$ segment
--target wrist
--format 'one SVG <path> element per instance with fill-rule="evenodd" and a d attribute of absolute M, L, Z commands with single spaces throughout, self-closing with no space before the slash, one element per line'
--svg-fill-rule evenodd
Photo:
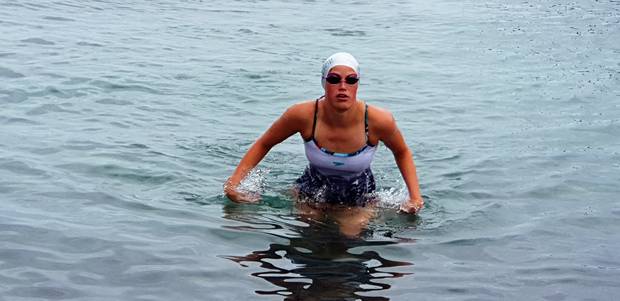
<path fill-rule="evenodd" d="M 236 190 L 236 186 L 237 187 L 239 183 L 234 183 L 236 182 L 232 180 L 232 176 L 225 181 L 223 186 L 225 194 L 226 193 L 230 193 Z"/>
<path fill-rule="evenodd" d="M 419 193 L 415 193 L 409 192 L 409 200 L 412 201 L 419 201 L 423 200 L 423 199 Z"/>

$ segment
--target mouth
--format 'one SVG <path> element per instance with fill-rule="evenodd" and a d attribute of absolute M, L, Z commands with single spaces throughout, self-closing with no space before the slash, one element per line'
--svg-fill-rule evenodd
<path fill-rule="evenodd" d="M 341 93 L 340 93 L 336 95 L 336 98 L 341 99 L 347 99 L 348 97 L 348 95 Z"/>

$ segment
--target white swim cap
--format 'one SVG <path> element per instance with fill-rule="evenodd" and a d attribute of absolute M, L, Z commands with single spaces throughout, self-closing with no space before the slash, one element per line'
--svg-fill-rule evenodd
<path fill-rule="evenodd" d="M 355 58 L 351 54 L 344 52 L 340 52 L 332 55 L 328 58 L 325 61 L 322 68 L 322 75 L 321 80 L 323 88 L 325 88 L 326 84 L 325 78 L 330 70 L 335 66 L 339 66 L 340 65 L 349 67 L 353 69 L 357 74 L 359 78 L 360 75 L 359 64 Z"/>

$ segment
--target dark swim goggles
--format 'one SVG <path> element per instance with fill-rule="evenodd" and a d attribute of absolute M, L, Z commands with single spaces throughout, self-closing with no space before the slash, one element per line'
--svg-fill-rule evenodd
<path fill-rule="evenodd" d="M 335 74 L 328 74 L 325 78 L 326 82 L 330 84 L 339 84 L 342 80 L 342 79 L 339 75 Z M 359 81 L 359 77 L 358 77 L 354 75 L 350 75 L 344 78 L 345 83 L 349 85 L 353 85 L 357 83 Z"/>

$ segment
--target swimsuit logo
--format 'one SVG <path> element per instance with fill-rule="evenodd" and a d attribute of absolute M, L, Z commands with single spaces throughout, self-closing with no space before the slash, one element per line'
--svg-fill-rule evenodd
<path fill-rule="evenodd" d="M 332 161 L 332 163 L 336 166 L 341 166 L 345 164 L 342 162 Z"/>

